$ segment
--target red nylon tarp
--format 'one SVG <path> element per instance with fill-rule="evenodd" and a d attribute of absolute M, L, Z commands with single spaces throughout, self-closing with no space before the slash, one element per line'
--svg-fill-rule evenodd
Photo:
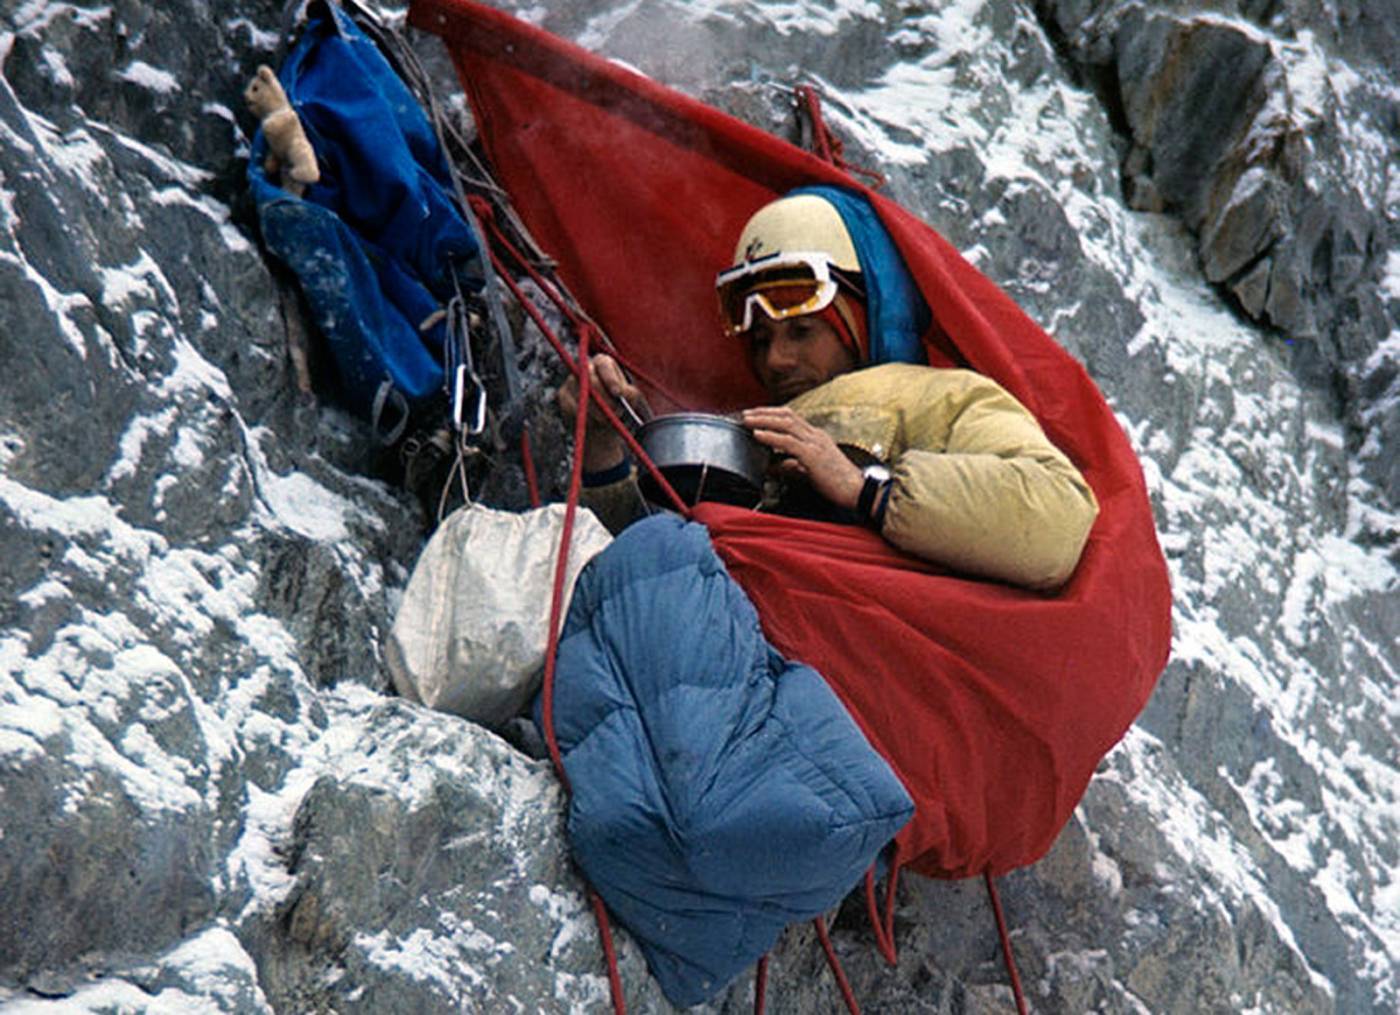
<path fill-rule="evenodd" d="M 872 742 L 898 772 L 917 803 L 917 815 L 898 837 L 899 862 L 933 876 L 996 875 L 1041 857 L 1070 816 L 1098 762 L 1138 715 L 1166 661 L 1170 640 L 1170 590 L 1139 462 L 1098 389 L 1077 362 L 929 226 L 809 153 L 509 16 L 465 0 L 413 0 L 409 22 L 444 38 L 466 91 L 491 165 L 535 239 L 558 261 L 561 276 L 622 352 L 688 407 L 723 411 L 763 401 L 739 347 L 719 331 L 712 278 L 729 261 L 735 237 L 752 211 L 795 186 L 823 181 L 858 189 L 873 201 L 933 311 L 936 325 L 927 340 L 932 364 L 967 366 L 995 378 L 1033 411 L 1052 440 L 1082 469 L 1102 508 L 1077 573 L 1060 593 L 1046 596 L 949 574 L 900 553 L 869 531 L 706 505 L 697 510 L 722 558 L 757 606 L 769 639 L 786 655 L 810 663 L 828 679 Z"/>

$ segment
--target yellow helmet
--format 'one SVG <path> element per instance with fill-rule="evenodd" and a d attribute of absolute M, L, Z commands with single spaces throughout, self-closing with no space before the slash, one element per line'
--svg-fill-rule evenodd
<path fill-rule="evenodd" d="M 828 200 L 815 194 L 799 194 L 778 199 L 764 206 L 750 218 L 740 235 L 734 254 L 734 264 L 738 264 L 778 252 L 817 252 L 825 254 L 832 266 L 847 272 L 858 272 L 860 267 L 854 245 L 839 212 Z"/>

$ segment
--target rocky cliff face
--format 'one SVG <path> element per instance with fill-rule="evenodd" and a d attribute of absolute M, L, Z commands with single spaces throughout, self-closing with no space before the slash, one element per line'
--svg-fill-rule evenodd
<path fill-rule="evenodd" d="M 285 352 L 301 309 L 262 256 L 242 195 L 249 123 L 238 97 L 256 63 L 274 59 L 281 5 L 21 0 L 0 13 L 0 715 L 0 1009 L 20 1011 L 309 1011 L 602 1010 L 608 1003 L 601 949 L 562 836 L 560 795 L 547 766 L 491 733 L 389 696 L 378 649 L 423 535 L 417 503 L 377 477 L 363 427 L 328 404 L 306 405 Z M 522 15 L 782 134 L 793 125 L 783 82 L 815 81 L 853 160 L 886 170 L 892 193 L 943 231 L 1089 366 L 1142 454 L 1176 591 L 1174 657 L 1141 721 L 1108 758 L 1051 855 L 1004 880 L 1003 895 L 1030 1004 L 1039 1011 L 1392 1012 L 1400 1001 L 1400 775 L 1396 761 L 1400 454 L 1400 42 L 1384 0 L 1243 0 L 1239 3 L 1005 2 L 607 2 L 514 4 Z M 898 967 L 883 965 L 855 900 L 838 913 L 833 936 L 858 995 L 871 1011 L 1002 1011 L 1010 1000 L 981 886 L 909 879 L 897 901 Z M 834 1010 L 840 999 L 809 932 L 792 930 L 774 957 L 769 1005 L 779 1011 Z M 668 1010 L 623 934 L 621 969 L 634 1010 Z M 540 410 L 546 487 L 564 451 Z M 745 980 L 716 1009 L 749 1005 Z M 448 85 L 435 39 L 417 39 Z"/>

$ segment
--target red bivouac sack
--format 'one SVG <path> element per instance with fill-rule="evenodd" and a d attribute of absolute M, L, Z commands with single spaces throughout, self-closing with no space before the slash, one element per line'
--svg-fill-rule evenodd
<path fill-rule="evenodd" d="M 1072 813 L 1097 764 L 1139 714 L 1166 662 L 1170 641 L 1170 589 L 1140 465 L 1121 427 L 1085 370 L 929 225 L 807 152 L 509 16 L 465 0 L 413 0 L 409 23 L 442 36 L 454 60 L 494 171 L 535 239 L 558 261 L 561 277 L 622 353 L 693 408 L 726 411 L 764 400 L 739 346 L 719 329 L 713 288 L 714 272 L 728 265 L 734 240 L 753 211 L 794 187 L 822 182 L 852 188 L 872 201 L 934 314 L 926 341 L 930 364 L 971 368 L 996 379 L 1034 413 L 1053 442 L 1082 470 L 1102 509 L 1074 578 L 1052 596 L 946 573 L 901 553 L 870 531 L 707 505 L 696 509 L 722 559 L 758 608 L 767 636 L 784 654 L 811 664 L 824 675 L 915 799 L 917 814 L 898 836 L 895 863 L 934 876 L 996 875 L 1042 857 Z"/>

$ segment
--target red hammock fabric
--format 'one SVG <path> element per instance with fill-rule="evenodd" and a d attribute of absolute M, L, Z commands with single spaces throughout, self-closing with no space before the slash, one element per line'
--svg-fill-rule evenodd
<path fill-rule="evenodd" d="M 1051 438 L 1081 468 L 1100 501 L 1101 513 L 1074 579 L 1053 597 L 939 572 L 863 530 L 704 505 L 695 514 L 709 527 L 717 550 L 753 600 L 775 647 L 823 672 L 873 743 L 903 778 L 919 810 L 898 838 L 898 863 L 932 876 L 996 875 L 1040 858 L 1068 819 L 1098 762 L 1138 715 L 1166 662 L 1170 639 L 1170 590 L 1139 463 L 1102 396 L 1081 366 L 928 225 L 809 153 L 511 17 L 465 0 L 413 0 L 409 23 L 443 36 L 466 90 L 492 167 L 536 240 L 559 262 L 561 276 L 622 352 L 691 407 L 725 411 L 764 400 L 737 344 L 719 332 L 713 274 L 729 263 L 734 239 L 753 210 L 797 185 L 829 182 L 859 190 L 873 201 L 934 313 L 930 363 L 971 367 L 996 379 L 1034 412 Z"/>

